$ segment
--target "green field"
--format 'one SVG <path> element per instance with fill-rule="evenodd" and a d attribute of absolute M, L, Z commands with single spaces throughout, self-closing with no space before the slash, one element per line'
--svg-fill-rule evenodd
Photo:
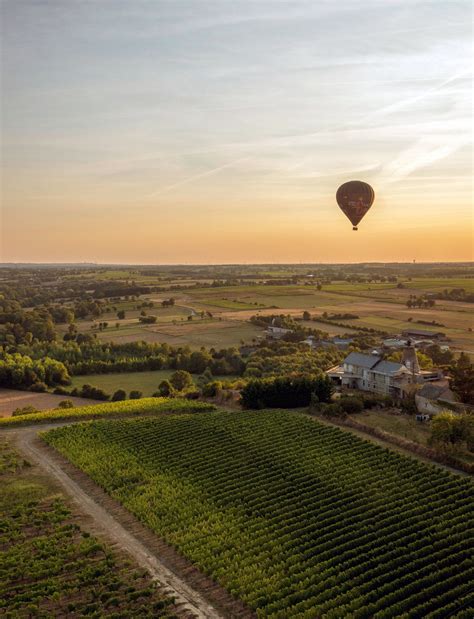
<path fill-rule="evenodd" d="M 395 617 L 472 617 L 473 605 L 472 582 L 474 575 L 471 533 L 474 495 L 472 481 L 391 451 L 294 412 L 262 411 L 239 413 L 205 413 L 200 415 L 137 420 L 101 421 L 54 429 L 43 437 L 188 558 L 263 617 L 286 618 L 345 617 L 388 619 Z"/>
<path fill-rule="evenodd" d="M 85 383 L 102 389 L 111 396 L 117 389 L 123 389 L 128 393 L 132 390 L 141 390 L 144 396 L 150 396 L 158 390 L 158 386 L 162 380 L 169 379 L 174 370 L 158 370 L 152 371 L 104 374 L 96 374 L 81 376 L 73 376 L 71 379 L 72 387 L 81 388 Z"/>
<path fill-rule="evenodd" d="M 71 377 L 71 388 L 76 387 L 80 389 L 85 383 L 102 389 L 111 396 L 118 389 L 124 389 L 128 393 L 132 390 L 140 390 L 146 398 L 156 392 L 161 381 L 169 379 L 175 370 L 157 370 L 155 371 L 131 372 L 104 374 L 95 374 Z M 217 380 L 224 380 L 229 381 L 237 379 L 238 375 L 227 375 L 220 377 L 216 377 Z"/>
<path fill-rule="evenodd" d="M 0 579 L 0 615 L 5 618 L 54 617 L 161 617 L 171 619 L 178 610 L 170 598 L 163 594 L 147 572 L 141 569 L 111 547 L 82 529 L 79 517 L 73 514 L 56 488 L 33 467 L 23 460 L 6 441 L 0 441 L 0 534 L 1 556 Z"/>
<path fill-rule="evenodd" d="M 203 346 L 209 348 L 213 347 L 218 349 L 241 345 L 242 341 L 248 342 L 257 337 L 262 336 L 264 330 L 248 322 L 233 320 L 205 320 L 197 319 L 193 321 L 173 324 L 159 324 L 148 326 L 140 326 L 136 323 L 128 327 L 124 327 L 117 330 L 113 327 L 97 333 L 97 337 L 102 341 L 127 342 L 139 340 L 150 342 L 168 343 L 173 346 L 188 346 L 193 349 L 199 349 Z"/>

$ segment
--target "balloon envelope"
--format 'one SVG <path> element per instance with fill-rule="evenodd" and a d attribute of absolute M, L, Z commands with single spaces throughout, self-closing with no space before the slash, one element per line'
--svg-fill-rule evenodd
<path fill-rule="evenodd" d="M 338 205 L 351 222 L 354 230 L 357 230 L 357 226 L 372 205 L 375 197 L 374 191 L 370 185 L 361 181 L 349 181 L 340 186 L 336 194 L 336 198 Z"/>

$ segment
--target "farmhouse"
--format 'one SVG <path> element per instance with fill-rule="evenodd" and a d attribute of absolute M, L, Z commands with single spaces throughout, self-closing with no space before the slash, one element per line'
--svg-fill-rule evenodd
<path fill-rule="evenodd" d="M 334 379 L 339 379 L 341 385 L 348 388 L 374 392 L 399 398 L 403 398 L 416 379 L 412 372 L 404 364 L 385 360 L 378 355 L 365 354 L 352 352 L 344 360 L 342 366 L 329 370 L 327 375 Z"/>
<path fill-rule="evenodd" d="M 379 354 L 364 354 L 356 352 L 350 353 L 344 360 L 342 364 L 327 371 L 327 375 L 342 386 L 348 388 L 374 392 L 392 396 L 398 398 L 404 398 L 409 393 L 416 389 L 416 385 L 437 381 L 442 377 L 442 373 L 439 369 L 427 370 L 420 370 L 415 348 L 411 346 L 405 346 L 401 363 L 386 360 Z"/>
<path fill-rule="evenodd" d="M 437 332 L 425 330 L 417 329 L 409 329 L 402 331 L 402 337 L 410 339 L 426 340 L 439 341 L 446 339 L 446 335 L 442 332 Z"/>
<path fill-rule="evenodd" d="M 290 329 L 280 327 L 272 325 L 268 326 L 268 327 L 266 331 L 266 335 L 268 338 L 275 339 L 280 339 L 285 335 L 292 332 L 292 330 Z"/>

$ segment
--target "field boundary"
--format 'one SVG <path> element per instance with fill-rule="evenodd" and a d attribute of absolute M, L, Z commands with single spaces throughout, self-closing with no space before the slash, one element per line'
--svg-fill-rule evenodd
<path fill-rule="evenodd" d="M 121 548 L 129 553 L 161 583 L 170 595 L 174 595 L 177 604 L 181 605 L 200 619 L 221 619 L 225 617 L 243 619 L 252 619 L 256 615 L 241 602 L 203 573 L 162 539 L 144 525 L 139 520 L 84 473 L 76 467 L 53 448 L 45 444 L 38 435 L 41 428 L 25 428 L 24 432 L 19 428 L 15 443 L 26 456 L 33 459 L 50 475 L 56 478 L 69 496 L 78 504 L 81 511 L 90 515 L 106 537 L 117 543 Z"/>
<path fill-rule="evenodd" d="M 320 416 L 310 415 L 309 416 L 318 420 L 338 427 L 351 429 L 363 434 L 368 438 L 372 437 L 380 440 L 390 445 L 395 445 L 411 455 L 417 456 L 432 463 L 440 465 L 457 474 L 474 475 L 474 467 L 468 463 L 464 463 L 453 457 L 448 454 L 443 454 L 422 445 L 360 422 L 352 418 L 321 418 Z"/>

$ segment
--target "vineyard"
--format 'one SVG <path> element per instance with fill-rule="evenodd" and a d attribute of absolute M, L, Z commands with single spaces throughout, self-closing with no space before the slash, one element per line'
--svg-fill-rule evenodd
<path fill-rule="evenodd" d="M 261 616 L 283 619 L 294 617 L 420 618 L 472 617 L 474 603 L 472 545 L 473 486 L 471 480 L 390 451 L 333 427 L 326 426 L 299 414 L 280 411 L 209 414 L 95 422 L 54 429 L 43 436 L 45 440 L 69 458 L 152 529 Z"/>
<path fill-rule="evenodd" d="M 0 497 L 0 616 L 5 618 L 50 617 L 159 617 L 170 619 L 190 615 L 179 611 L 172 599 L 154 582 L 149 574 L 111 547 L 82 529 L 56 489 L 51 489 L 6 442 L 0 440 L 0 482 L 2 486 Z"/>
<path fill-rule="evenodd" d="M 214 405 L 202 402 L 176 398 L 143 398 L 143 399 L 104 403 L 95 405 L 70 408 L 60 408 L 47 411 L 10 417 L 0 418 L 0 427 L 19 426 L 40 423 L 49 423 L 59 421 L 103 418 L 107 417 L 162 414 L 171 412 L 176 413 L 183 412 L 188 413 L 210 411 L 215 409 Z"/>

